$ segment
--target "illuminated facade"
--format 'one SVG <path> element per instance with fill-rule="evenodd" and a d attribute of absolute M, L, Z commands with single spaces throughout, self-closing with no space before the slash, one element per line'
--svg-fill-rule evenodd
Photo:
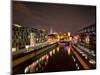
<path fill-rule="evenodd" d="M 12 27 L 12 51 L 14 51 L 25 48 L 26 45 L 30 45 L 33 46 L 37 43 L 42 42 L 44 42 L 45 36 L 47 34 L 42 31 L 37 29 L 36 29 L 22 26 L 17 24 L 13 24 Z"/>
<path fill-rule="evenodd" d="M 20 26 L 15 26 L 18 24 L 14 24 L 12 27 L 12 48 L 15 48 L 17 50 L 25 47 L 25 45 L 29 45 L 30 43 L 28 35 L 29 35 L 30 31 L 30 30 L 26 28 L 19 25 Z"/>
<path fill-rule="evenodd" d="M 92 25 L 91 25 L 80 30 L 79 33 L 80 39 L 80 43 L 86 47 L 92 50 L 96 50 L 96 25 L 94 24 Z"/>

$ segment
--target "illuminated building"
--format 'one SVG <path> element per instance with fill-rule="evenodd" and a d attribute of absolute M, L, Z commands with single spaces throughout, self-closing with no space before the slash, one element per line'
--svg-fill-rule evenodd
<path fill-rule="evenodd" d="M 47 30 L 40 30 L 40 40 L 38 41 L 43 42 L 45 42 L 47 40 L 46 37 L 48 33 L 47 34 Z"/>
<path fill-rule="evenodd" d="M 96 25 L 94 24 L 83 28 L 80 30 L 79 30 L 80 44 L 81 44 L 88 48 L 92 50 L 96 50 Z"/>
<path fill-rule="evenodd" d="M 22 26 L 17 24 L 13 24 L 12 27 L 12 48 L 15 48 L 17 50 L 25 47 L 25 45 L 29 45 L 30 43 L 28 36 L 28 35 L 30 31 L 30 30 Z"/>
<path fill-rule="evenodd" d="M 44 32 L 40 30 L 28 27 L 25 27 L 21 25 L 15 24 L 13 24 L 12 27 L 12 51 L 14 51 L 25 48 L 26 45 L 30 45 L 33 46 L 37 43 L 42 42 L 40 41 L 45 41 L 43 40 L 46 34 L 44 34 Z"/>

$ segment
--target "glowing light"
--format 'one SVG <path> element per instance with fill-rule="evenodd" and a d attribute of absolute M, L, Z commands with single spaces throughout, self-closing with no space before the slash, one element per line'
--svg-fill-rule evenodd
<path fill-rule="evenodd" d="M 12 48 L 12 52 L 15 52 L 16 50 L 16 48 Z"/>
<path fill-rule="evenodd" d="M 25 46 L 26 50 L 30 50 L 31 48 L 31 46 L 29 45 L 27 45 Z"/>
<path fill-rule="evenodd" d="M 25 48 L 28 49 L 29 47 L 30 46 L 26 45 Z"/>
<path fill-rule="evenodd" d="M 57 39 L 58 42 L 60 40 L 60 36 L 58 34 Z"/>
<path fill-rule="evenodd" d="M 49 54 L 50 54 L 51 57 L 52 55 L 52 51 L 51 50 Z"/>
<path fill-rule="evenodd" d="M 34 38 L 35 34 L 34 33 L 30 33 L 30 45 L 34 47 L 36 45 L 35 36 Z"/>
<path fill-rule="evenodd" d="M 64 38 L 63 34 L 60 38 L 62 38 L 60 39 Z"/>
<path fill-rule="evenodd" d="M 50 44 L 53 44 L 54 42 L 54 40 L 50 38 L 46 41 Z"/>
<path fill-rule="evenodd" d="M 70 48 L 70 46 L 64 46 L 64 50 L 69 50 Z"/>
<path fill-rule="evenodd" d="M 89 60 L 90 65 L 91 64 L 95 64 L 96 63 L 95 60 L 91 59 L 92 60 Z"/>
<path fill-rule="evenodd" d="M 25 68 L 24 73 L 28 73 L 30 69 L 30 64 L 29 66 Z"/>
<path fill-rule="evenodd" d="M 68 36 L 70 36 L 70 32 L 68 32 Z"/>
<path fill-rule="evenodd" d="M 64 39 L 64 41 L 67 41 L 67 39 Z"/>
<path fill-rule="evenodd" d="M 82 56 L 86 56 L 87 55 L 83 53 Z"/>
<path fill-rule="evenodd" d="M 57 52 L 59 52 L 59 47 L 57 47 Z"/>
<path fill-rule="evenodd" d="M 85 60 L 86 59 L 89 57 L 85 56 Z"/>
<path fill-rule="evenodd" d="M 41 61 L 43 59 L 41 58 L 38 60 Z"/>
<path fill-rule="evenodd" d="M 46 60 L 50 59 L 49 58 L 48 54 L 47 56 L 46 54 Z"/>
<path fill-rule="evenodd" d="M 38 41 L 40 39 L 37 38 L 36 40 Z"/>
<path fill-rule="evenodd" d="M 64 36 L 66 36 L 66 33 L 64 33 Z"/>
<path fill-rule="evenodd" d="M 38 65 L 39 61 L 39 60 L 37 60 L 36 62 Z"/>
<path fill-rule="evenodd" d="M 71 51 L 69 47 L 68 49 L 67 52 L 68 50 L 68 55 L 72 54 L 71 53 Z"/>
<path fill-rule="evenodd" d="M 31 65 L 30 71 L 31 69 L 33 71 L 37 65 L 36 61 L 35 63 L 34 61 Z"/>
<path fill-rule="evenodd" d="M 16 24 L 12 24 L 15 26 L 20 28 L 21 26 L 22 25 Z"/>
<path fill-rule="evenodd" d="M 55 49 L 53 49 L 53 54 L 55 54 Z"/>
<path fill-rule="evenodd" d="M 76 60 L 73 55 L 72 57 L 75 63 Z"/>
<path fill-rule="evenodd" d="M 42 60 L 46 59 L 45 58 L 45 56 L 42 56 Z"/>
<path fill-rule="evenodd" d="M 85 40 L 86 40 L 86 43 L 89 43 L 90 41 L 89 36 L 87 36 Z"/>
<path fill-rule="evenodd" d="M 81 68 L 77 67 L 78 70 Z"/>
<path fill-rule="evenodd" d="M 71 42 L 72 38 L 72 37 L 70 37 L 69 39 Z"/>

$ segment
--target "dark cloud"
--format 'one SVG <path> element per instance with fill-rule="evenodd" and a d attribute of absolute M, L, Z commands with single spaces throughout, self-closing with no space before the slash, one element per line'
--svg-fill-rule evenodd
<path fill-rule="evenodd" d="M 93 24 L 97 21 L 95 20 L 96 16 L 96 7 L 94 6 L 83 6 L 75 5 L 59 4 L 42 3 L 30 2 L 22 2 L 14 1 L 13 4 L 13 23 L 16 23 L 31 27 L 43 29 L 50 29 L 50 27 L 52 27 L 54 31 L 61 32 L 67 32 L 69 31 L 73 33 L 73 34 L 76 33 L 77 30 L 85 25 L 87 25 L 85 26 Z"/>

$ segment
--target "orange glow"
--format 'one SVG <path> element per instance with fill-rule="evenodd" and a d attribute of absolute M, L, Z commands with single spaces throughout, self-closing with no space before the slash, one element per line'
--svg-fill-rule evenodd
<path fill-rule="evenodd" d="M 60 40 L 60 36 L 58 35 L 57 39 L 58 37 L 58 42 Z"/>
<path fill-rule="evenodd" d="M 57 52 L 59 52 L 59 47 L 57 47 Z"/>
<path fill-rule="evenodd" d="M 72 38 L 72 37 L 70 37 L 69 39 L 71 42 Z"/>
<path fill-rule="evenodd" d="M 34 61 L 34 63 L 32 63 L 32 67 L 35 67 L 37 65 Z"/>
<path fill-rule="evenodd" d="M 70 32 L 68 32 L 68 36 L 70 36 Z"/>
<path fill-rule="evenodd" d="M 68 50 L 68 55 L 72 54 L 71 53 L 71 51 L 69 47 L 68 49 L 67 52 Z"/>
<path fill-rule="evenodd" d="M 46 59 L 45 58 L 45 56 L 42 56 L 42 60 Z"/>

